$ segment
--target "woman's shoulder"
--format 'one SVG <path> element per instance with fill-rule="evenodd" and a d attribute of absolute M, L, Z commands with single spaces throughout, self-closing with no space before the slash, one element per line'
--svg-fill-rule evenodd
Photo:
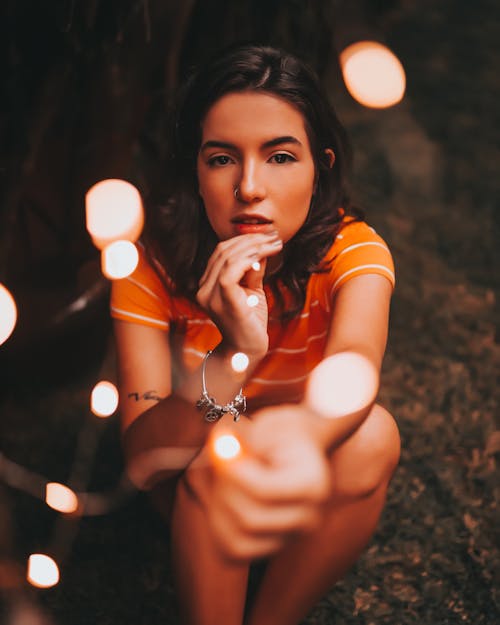
<path fill-rule="evenodd" d="M 169 289 L 170 280 L 167 273 L 157 261 L 150 257 L 143 243 L 139 242 L 135 245 L 138 252 L 138 261 L 136 267 L 132 273 L 124 278 L 112 282 L 112 291 L 132 291 L 134 287 L 138 288 L 142 293 L 147 294 L 161 300 L 166 296 Z"/>
<path fill-rule="evenodd" d="M 356 219 L 351 216 L 345 216 L 337 233 L 325 257 L 325 265 L 329 268 L 325 274 L 318 274 L 316 279 L 328 285 L 332 295 L 343 284 L 348 280 L 360 274 L 380 274 L 389 279 L 393 287 L 395 283 L 394 264 L 390 250 L 385 240 L 365 221 Z"/>
<path fill-rule="evenodd" d="M 164 267 L 153 257 L 149 254 L 142 242 L 136 245 L 138 252 L 138 262 L 134 271 L 125 278 L 113 281 L 111 291 L 111 313 L 113 317 L 156 327 L 169 328 L 170 322 L 188 318 L 197 318 L 202 316 L 202 311 L 193 303 L 182 297 L 176 296 L 173 283 Z"/>
<path fill-rule="evenodd" d="M 388 250 L 390 249 L 384 239 L 378 234 L 374 228 L 365 221 L 357 219 L 351 216 L 345 216 L 341 222 L 339 230 L 334 238 L 325 258 L 327 260 L 333 260 L 353 245 L 382 246 Z"/>

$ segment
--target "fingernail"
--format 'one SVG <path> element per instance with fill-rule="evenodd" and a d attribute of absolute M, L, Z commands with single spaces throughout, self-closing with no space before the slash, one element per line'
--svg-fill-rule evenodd
<path fill-rule="evenodd" d="M 280 239 L 278 239 L 276 240 L 271 242 L 271 245 L 275 247 L 281 247 L 283 243 L 284 242 Z"/>

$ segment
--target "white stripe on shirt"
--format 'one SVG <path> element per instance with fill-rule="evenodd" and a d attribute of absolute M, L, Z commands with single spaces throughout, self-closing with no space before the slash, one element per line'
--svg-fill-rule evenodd
<path fill-rule="evenodd" d="M 214 322 L 210 319 L 187 319 L 184 317 L 183 319 L 187 322 L 185 323 L 198 324 L 210 324 L 214 326 L 215 326 Z"/>
<path fill-rule="evenodd" d="M 302 381 L 308 378 L 309 374 L 310 373 L 296 378 L 278 380 L 274 379 L 269 380 L 262 378 L 251 378 L 249 382 L 254 382 L 263 385 L 279 385 L 294 384 Z"/>
<path fill-rule="evenodd" d="M 385 266 L 380 264 L 368 264 L 364 265 L 361 265 L 351 269 L 343 273 L 336 281 L 332 287 L 330 297 L 332 296 L 338 284 L 347 276 L 353 273 L 361 270 L 370 269 L 379 269 L 387 273 L 391 278 L 393 282 L 395 280 L 395 276 L 393 272 Z"/>
<path fill-rule="evenodd" d="M 151 296 L 153 296 L 156 300 L 161 301 L 161 298 L 154 292 L 136 280 L 130 277 L 125 278 L 125 279 L 140 288 L 145 292 Z"/>
<path fill-rule="evenodd" d="M 169 329 L 169 323 L 165 321 L 160 320 L 146 316 L 134 313 L 117 308 L 111 306 L 111 310 L 116 313 L 136 319 L 150 322 L 164 329 Z"/>
<path fill-rule="evenodd" d="M 269 319 L 270 322 L 278 323 L 282 323 L 282 321 L 281 317 L 275 316 L 270 316 Z M 292 318 L 294 319 L 299 318 L 303 319 L 304 318 L 308 318 L 310 313 L 309 312 L 303 313 L 297 317 Z M 311 308 L 318 305 L 319 304 L 319 300 L 315 300 L 310 304 L 310 308 Z"/>
<path fill-rule="evenodd" d="M 309 310 L 308 312 L 304 313 L 301 314 L 299 318 L 303 319 L 304 318 L 308 318 L 310 314 Z M 310 309 L 319 304 L 319 300 L 316 300 L 310 304 Z"/>
<path fill-rule="evenodd" d="M 202 352 L 193 348 L 187 347 L 183 347 L 185 348 L 182 348 L 183 353 L 189 353 L 201 357 L 199 358 L 203 358 L 206 356 L 206 352 Z"/>
<path fill-rule="evenodd" d="M 365 246 L 376 246 L 380 247 L 386 251 L 389 252 L 389 250 L 387 246 L 380 242 L 373 241 L 371 242 L 365 242 L 354 244 L 351 245 L 343 249 L 337 256 L 337 258 L 341 256 L 343 254 L 349 251 L 351 251 L 357 248 Z"/>
<path fill-rule="evenodd" d="M 288 348 L 278 347 L 269 351 L 268 354 L 277 353 L 285 353 L 289 354 L 296 353 L 301 353 L 306 352 L 308 346 L 300 348 Z M 312 335 L 308 337 L 306 341 L 306 345 L 313 341 L 323 337 L 327 335 L 327 329 L 321 333 L 316 335 Z"/>

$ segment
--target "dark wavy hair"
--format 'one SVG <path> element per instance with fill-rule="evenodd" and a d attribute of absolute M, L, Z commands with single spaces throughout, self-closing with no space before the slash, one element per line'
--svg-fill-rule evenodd
<path fill-rule="evenodd" d="M 196 162 L 201 142 L 202 122 L 213 104 L 227 93 L 248 91 L 267 93 L 281 98 L 295 107 L 303 116 L 315 166 L 315 188 L 306 222 L 284 247 L 282 268 L 268 280 L 284 320 L 293 317 L 302 309 L 308 280 L 311 274 L 325 271 L 327 267 L 322 261 L 332 243 L 345 213 L 357 219 L 362 218 L 360 211 L 351 207 L 347 187 L 347 173 L 350 162 L 350 149 L 346 134 L 312 70 L 293 55 L 272 47 L 253 45 L 240 45 L 226 50 L 190 76 L 182 88 L 174 114 L 165 179 L 166 198 L 162 205 L 152 206 L 148 212 L 145 239 L 150 258 L 166 270 L 169 291 L 195 302 L 198 282 L 218 241 L 217 237 L 209 223 L 198 190 Z M 335 154 L 335 163 L 331 168 L 324 150 L 331 147 Z M 292 295 L 291 305 L 284 310 L 284 288 Z"/>

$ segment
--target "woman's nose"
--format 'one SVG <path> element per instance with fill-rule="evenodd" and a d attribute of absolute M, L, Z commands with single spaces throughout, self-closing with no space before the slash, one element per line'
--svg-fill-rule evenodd
<path fill-rule="evenodd" d="M 236 195 L 239 200 L 247 203 L 262 200 L 266 194 L 265 184 L 257 163 L 253 162 L 247 162 L 249 163 L 244 163 L 239 182 Z"/>

